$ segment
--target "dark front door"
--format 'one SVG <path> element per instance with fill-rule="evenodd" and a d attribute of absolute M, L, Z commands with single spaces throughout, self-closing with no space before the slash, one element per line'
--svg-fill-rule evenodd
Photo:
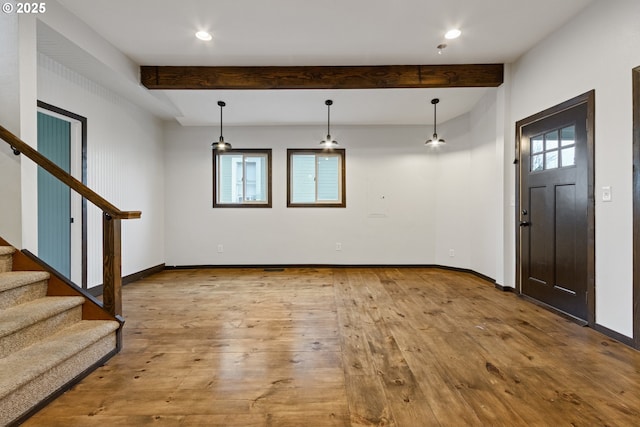
<path fill-rule="evenodd" d="M 532 122 L 521 127 L 520 154 L 520 281 L 523 294 L 585 321 L 588 317 L 587 293 L 588 269 L 588 241 L 589 229 L 588 212 L 589 198 L 587 126 L 588 106 L 585 102 Z"/>

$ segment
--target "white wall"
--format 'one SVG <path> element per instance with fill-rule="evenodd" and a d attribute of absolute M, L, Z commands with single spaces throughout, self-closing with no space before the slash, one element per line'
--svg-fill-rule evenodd
<path fill-rule="evenodd" d="M 470 170 L 471 178 L 468 182 L 470 189 L 470 198 L 465 210 L 470 212 L 469 229 L 472 250 L 470 260 L 470 269 L 484 274 L 495 279 L 499 284 L 504 285 L 503 275 L 501 270 L 504 259 L 502 240 L 502 211 L 504 203 L 502 185 L 502 167 L 504 163 L 503 148 L 504 140 L 498 137 L 496 125 L 497 121 L 499 91 L 488 92 L 469 114 L 470 126 Z M 500 114 L 504 114 L 504 110 L 500 110 Z"/>
<path fill-rule="evenodd" d="M 514 133 L 512 128 L 510 103 L 511 97 L 511 64 L 505 64 L 505 80 L 502 86 L 497 89 L 496 98 L 496 149 L 495 166 L 498 171 L 496 187 L 501 188 L 498 204 L 503 208 L 497 213 L 496 220 L 502 226 L 498 230 L 497 242 L 496 275 L 496 282 L 506 287 L 515 288 L 516 271 L 515 242 L 515 230 L 516 226 L 515 209 L 516 202 L 515 197 L 515 182 L 516 176 L 514 163 L 515 155 Z"/>
<path fill-rule="evenodd" d="M 469 269 L 495 279 L 499 284 L 504 285 L 502 268 L 504 260 L 502 224 L 503 196 L 502 180 L 503 148 L 504 141 L 498 137 L 496 128 L 500 91 L 490 89 L 470 112 L 438 126 L 439 134 L 446 139 L 447 144 L 435 151 L 435 216 L 436 235 L 434 264 Z"/>
<path fill-rule="evenodd" d="M 0 28 L 2 28 L 2 37 L 0 37 L 0 100 L 0 124 L 16 135 L 20 136 L 20 102 L 19 79 L 19 30 L 18 15 L 1 13 L 0 18 Z M 13 244 L 21 248 L 21 235 L 20 158 L 14 155 L 7 144 L 0 142 L 0 199 L 1 203 L 0 214 L 0 235 Z"/>
<path fill-rule="evenodd" d="M 20 83 L 20 138 L 25 142 L 33 147 L 37 147 L 37 55 L 36 50 L 37 43 L 35 15 L 23 15 L 19 16 L 19 39 L 20 59 L 19 63 L 20 71 L 19 77 Z M 33 253 L 37 254 L 37 196 L 37 167 L 35 163 L 21 156 L 21 206 L 22 248 L 31 249 Z"/>
<path fill-rule="evenodd" d="M 596 323 L 630 337 L 633 333 L 632 286 L 632 97 L 631 69 L 640 65 L 640 3 L 636 0 L 598 0 L 570 22 L 526 54 L 512 66 L 511 124 L 514 130 L 516 121 L 595 88 L 596 108 L 595 132 L 596 238 Z M 601 201 L 602 186 L 612 186 L 613 200 L 607 204 Z"/>
<path fill-rule="evenodd" d="M 435 178 L 436 192 L 435 219 L 436 235 L 434 264 L 464 268 L 471 268 L 471 244 L 470 225 L 472 218 L 471 200 L 472 190 L 469 184 L 472 178 L 471 167 L 471 141 L 469 113 L 459 117 L 439 126 L 438 135 L 446 140 L 446 145 L 433 151 L 437 153 L 435 166 L 436 174 Z M 450 256 L 450 250 L 454 250 L 454 257 Z"/>
<path fill-rule="evenodd" d="M 236 148 L 273 148 L 273 197 L 271 209 L 256 209 L 212 208 L 212 158 L 210 145 L 218 129 L 197 127 L 183 128 L 176 124 L 167 124 L 166 129 L 166 207 L 167 265 L 230 264 L 417 264 L 432 263 L 434 259 L 435 213 L 433 209 L 435 166 L 434 156 L 424 148 L 423 142 L 429 131 L 424 127 L 336 127 L 333 133 L 346 151 L 346 208 L 286 208 L 286 148 L 316 148 L 323 135 L 322 127 L 226 127 L 225 138 Z M 217 244 L 224 244 L 224 253 L 217 253 Z M 335 243 L 342 243 L 342 251 L 335 251 Z"/>
<path fill-rule="evenodd" d="M 37 135 L 36 124 L 36 18 L 28 15 L 19 15 L 3 14 L 0 21 L 3 32 L 0 44 L 0 98 L 2 102 L 0 109 L 0 122 L 11 132 L 27 143 L 32 145 Z M 16 247 L 23 248 L 28 241 L 33 241 L 34 233 L 29 223 L 24 221 L 24 213 L 32 210 L 34 199 L 28 195 L 35 182 L 35 165 L 29 161 L 22 161 L 23 156 L 15 157 L 3 141 L 0 148 L 0 200 L 2 200 L 2 209 L 0 213 L 0 234 Z"/>
<path fill-rule="evenodd" d="M 40 54 L 38 58 L 38 99 L 87 118 L 87 185 L 121 210 L 142 210 L 142 219 L 122 221 L 122 233 L 123 275 L 130 274 L 164 263 L 164 169 L 162 123 L 151 115 L 87 78 Z M 100 211 L 88 202 L 89 287 L 102 282 L 102 221 Z"/>

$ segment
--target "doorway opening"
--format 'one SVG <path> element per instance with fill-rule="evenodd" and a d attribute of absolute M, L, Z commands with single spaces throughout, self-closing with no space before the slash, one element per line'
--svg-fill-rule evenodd
<path fill-rule="evenodd" d="M 38 248 L 38 256 L 70 280 L 85 289 L 87 288 L 87 209 L 86 200 L 76 193 L 69 190 L 65 185 L 54 182 L 46 172 L 39 169 L 38 174 Z M 87 118 L 38 100 L 38 150 L 49 157 L 75 178 L 86 184 Z"/>

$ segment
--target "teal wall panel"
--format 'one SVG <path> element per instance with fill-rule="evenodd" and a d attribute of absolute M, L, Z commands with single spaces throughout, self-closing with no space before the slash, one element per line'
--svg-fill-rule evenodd
<path fill-rule="evenodd" d="M 71 264 L 70 255 L 71 250 L 70 233 L 70 189 L 42 168 L 38 168 L 38 256 L 69 279 L 70 277 Z M 55 163 L 65 171 L 70 172 L 70 123 L 66 121 L 38 112 L 38 151 Z"/>

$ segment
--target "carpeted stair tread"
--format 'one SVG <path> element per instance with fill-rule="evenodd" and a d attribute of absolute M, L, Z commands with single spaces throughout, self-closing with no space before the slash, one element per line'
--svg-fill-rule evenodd
<path fill-rule="evenodd" d="M 0 256 L 7 255 L 11 255 L 17 250 L 11 246 L 0 246 Z"/>
<path fill-rule="evenodd" d="M 0 246 L 0 273 L 10 271 L 12 270 L 13 258 L 13 254 L 16 250 L 10 246 Z"/>
<path fill-rule="evenodd" d="M 49 318 L 83 304 L 85 298 L 78 296 L 73 296 L 69 297 L 45 297 L 22 304 L 0 311 L 0 339 L 23 329 L 29 326 L 45 320 Z"/>
<path fill-rule="evenodd" d="M 0 360 L 0 400 L 4 398 L 26 384 L 44 374 L 108 335 L 115 332 L 119 328 L 119 323 L 114 321 L 88 321 L 82 320 L 43 340 L 10 355 Z"/>
<path fill-rule="evenodd" d="M 5 272 L 0 274 L 0 311 L 37 299 L 47 296 L 48 281 L 49 273 L 41 272 Z"/>
<path fill-rule="evenodd" d="M 0 273 L 0 292 L 2 292 L 19 287 L 49 279 L 50 275 L 46 272 L 36 271 L 13 271 L 9 272 L 4 272 Z"/>

